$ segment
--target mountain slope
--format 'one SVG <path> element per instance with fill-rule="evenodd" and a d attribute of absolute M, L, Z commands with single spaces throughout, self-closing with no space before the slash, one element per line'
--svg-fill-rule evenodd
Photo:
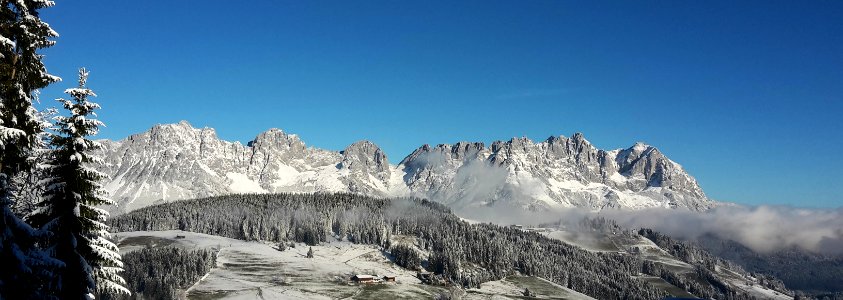
<path fill-rule="evenodd" d="M 767 253 L 760 253 L 753 250 L 736 241 L 721 238 L 712 234 L 707 234 L 697 238 L 695 242 L 713 254 L 736 263 L 749 271 L 773 275 L 780 279 L 791 289 L 806 291 L 819 294 L 824 293 L 838 293 L 843 292 L 843 268 L 843 254 L 832 255 L 814 253 L 794 247 L 779 250 Z"/>
<path fill-rule="evenodd" d="M 327 259 L 333 266 L 347 264 L 355 255 L 336 242 L 350 242 L 359 247 L 375 245 L 371 250 L 379 255 L 388 252 L 392 256 L 390 265 L 435 272 L 438 279 L 450 281 L 456 286 L 482 289 L 482 283 L 504 279 L 513 281 L 515 277 L 532 276 L 543 278 L 559 287 L 564 287 L 598 299 L 664 299 L 668 294 L 676 296 L 696 296 L 707 299 L 747 299 L 764 292 L 772 294 L 771 290 L 750 288 L 747 284 L 762 285 L 760 278 L 732 268 L 724 261 L 692 251 L 690 256 L 682 252 L 660 250 L 663 243 L 655 244 L 633 231 L 624 230 L 605 219 L 584 219 L 581 227 L 564 227 L 586 235 L 602 232 L 610 244 L 618 246 L 614 251 L 588 251 L 545 235 L 542 229 L 488 224 L 471 224 L 462 220 L 443 205 L 423 200 L 403 198 L 374 198 L 349 194 L 322 194 L 305 194 L 232 195 L 181 201 L 139 209 L 109 220 L 116 230 L 122 232 L 172 230 L 182 230 L 215 235 L 247 241 L 264 241 L 263 245 L 296 242 L 313 246 L 318 259 L 330 251 L 346 257 Z M 263 285 L 254 279 L 255 265 L 274 260 L 267 257 L 228 264 L 232 267 L 249 266 L 247 285 L 253 287 Z M 332 276 L 319 275 L 318 266 L 306 267 L 308 279 L 302 282 L 318 282 Z M 272 269 L 270 278 L 287 277 L 283 270 L 297 262 L 288 261 Z M 294 257 L 305 260 L 305 247 L 296 247 Z M 499 292 L 491 291 L 478 296 L 486 298 Z M 418 282 L 405 277 L 398 280 L 407 283 Z M 531 284 L 529 289 L 541 293 L 536 285 Z M 279 252 L 265 247 L 274 257 Z M 390 270 L 386 272 L 401 276 L 400 272 Z M 670 240 L 658 237 L 658 242 Z M 359 270 L 378 269 L 366 267 Z M 227 280 L 235 277 L 221 276 Z M 575 218 L 565 222 L 577 222 Z"/>
<path fill-rule="evenodd" d="M 376 145 L 367 141 L 357 142 L 338 152 L 308 147 L 298 136 L 274 129 L 262 133 L 246 145 L 219 139 L 212 128 L 198 129 L 183 121 L 176 124 L 162 124 L 119 141 L 102 141 L 104 149 L 100 151 L 105 163 L 96 167 L 111 177 L 105 188 L 123 212 L 160 202 L 234 193 L 291 192 L 348 192 L 376 196 L 421 196 L 456 207 L 467 208 L 480 205 L 508 205 L 532 209 L 563 207 L 583 207 L 587 209 L 669 207 L 703 210 L 713 205 L 690 175 L 654 147 L 639 143 L 630 148 L 607 151 L 595 148 L 580 133 L 570 137 L 552 137 L 538 144 L 524 138 L 493 142 L 489 148 L 482 143 L 463 142 L 452 145 L 422 146 L 402 160 L 397 166 L 389 164 L 386 154 Z"/>
<path fill-rule="evenodd" d="M 561 137 L 552 137 L 540 143 L 535 143 L 525 138 L 514 138 L 509 141 L 497 141 L 487 148 L 481 143 L 459 143 L 452 145 L 422 146 L 403 160 L 399 166 L 406 174 L 404 178 L 411 191 L 456 207 L 516 201 L 516 205 L 544 208 L 559 206 L 596 209 L 613 208 L 679 207 L 702 211 L 712 205 L 694 179 L 683 170 L 681 166 L 668 159 L 654 147 L 639 143 L 627 149 L 608 151 L 597 149 L 586 140 L 582 134 L 576 133 L 571 138 Z"/>

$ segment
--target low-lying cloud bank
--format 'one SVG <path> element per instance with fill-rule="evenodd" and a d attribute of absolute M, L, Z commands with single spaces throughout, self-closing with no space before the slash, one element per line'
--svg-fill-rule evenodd
<path fill-rule="evenodd" d="M 691 240 L 707 234 L 713 234 L 721 238 L 736 241 L 758 252 L 765 253 L 792 247 L 798 247 L 811 252 L 834 255 L 843 255 L 843 207 L 836 209 L 810 209 L 781 206 L 742 206 L 737 205 L 718 207 L 702 213 L 683 210 L 665 209 L 650 209 L 633 211 L 605 210 L 597 213 L 576 209 L 568 209 L 549 212 L 518 212 L 511 208 L 502 209 L 484 208 L 470 212 L 457 214 L 480 221 L 489 221 L 501 224 L 517 224 L 534 225 L 553 222 L 560 219 L 574 221 L 586 216 L 602 216 L 616 221 L 621 226 L 632 229 L 646 227 L 665 233 L 675 238 Z"/>
<path fill-rule="evenodd" d="M 754 207 L 738 206 L 725 206 L 716 208 L 704 213 L 675 210 L 646 210 L 631 212 L 608 211 L 601 214 L 616 221 L 623 226 L 632 228 L 643 227 L 652 228 L 678 238 L 687 239 L 694 239 L 705 234 L 715 234 L 721 238 L 734 240 L 759 252 L 769 252 L 795 246 L 814 252 L 830 254 L 843 254 L 843 208 L 823 210 L 819 209 L 808 209 L 780 206 L 758 206 Z"/>

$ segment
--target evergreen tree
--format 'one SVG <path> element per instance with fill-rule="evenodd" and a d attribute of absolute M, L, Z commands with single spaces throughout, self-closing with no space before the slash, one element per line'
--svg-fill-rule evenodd
<path fill-rule="evenodd" d="M 39 234 L 15 215 L 11 208 L 16 201 L 16 193 L 13 181 L 21 172 L 31 168 L 33 153 L 43 147 L 42 132 L 50 125 L 40 118 L 32 104 L 37 98 L 37 91 L 60 79 L 47 73 L 38 50 L 54 45 L 52 38 L 58 36 L 48 25 L 39 18 L 39 10 L 53 5 L 53 1 L 35 0 L 0 0 L 0 264 L 2 268 L 0 275 L 0 298 L 27 299 L 43 297 L 40 278 L 49 278 L 49 268 L 61 264 L 51 260 L 35 247 Z"/>
<path fill-rule="evenodd" d="M 207 249 L 187 250 L 175 247 L 154 247 L 130 252 L 122 257 L 126 267 L 124 274 L 126 278 L 130 279 L 127 287 L 131 289 L 133 295 L 100 294 L 98 298 L 109 300 L 150 299 L 176 299 L 183 298 L 182 292 L 193 285 L 216 265 L 217 250 Z"/>
<path fill-rule="evenodd" d="M 307 258 L 312 258 L 314 257 L 314 253 L 312 247 L 310 247 L 307 253 Z"/>
<path fill-rule="evenodd" d="M 88 101 L 89 96 L 95 97 L 94 92 L 86 87 L 88 73 L 83 67 L 79 72 L 79 86 L 65 91 L 73 100 L 57 99 L 71 113 L 69 117 L 55 116 L 57 134 L 51 136 L 50 143 L 53 148 L 46 171 L 47 178 L 43 182 L 46 188 L 43 200 L 32 217 L 32 222 L 51 234 L 46 243 L 47 252 L 66 264 L 55 276 L 55 294 L 62 299 L 92 299 L 97 292 L 110 293 L 129 293 L 121 276 L 123 264 L 116 245 L 110 241 L 109 227 L 105 223 L 109 214 L 96 206 L 113 205 L 113 201 L 104 197 L 102 186 L 98 183 L 105 175 L 85 165 L 100 162 L 89 153 L 101 147 L 97 142 L 87 139 L 96 134 L 103 123 L 89 116 L 97 116 L 93 111 L 100 108 L 98 104 Z"/>

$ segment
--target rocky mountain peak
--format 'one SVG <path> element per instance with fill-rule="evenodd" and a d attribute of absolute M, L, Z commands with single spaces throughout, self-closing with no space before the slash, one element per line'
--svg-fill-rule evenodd
<path fill-rule="evenodd" d="M 657 148 L 653 147 L 641 142 L 638 142 L 630 147 L 619 151 L 616 160 L 620 168 L 618 172 L 625 173 L 643 174 L 651 172 L 647 172 L 643 171 L 644 168 L 650 169 L 654 168 L 658 163 L 663 163 L 666 159 Z"/>
<path fill-rule="evenodd" d="M 628 149 L 630 149 L 641 152 L 649 148 L 654 147 L 641 141 L 637 141 L 633 146 Z"/>
<path fill-rule="evenodd" d="M 182 149 L 186 148 L 199 150 L 206 139 L 216 139 L 216 134 L 214 130 L 210 128 L 197 129 L 193 127 L 186 121 L 182 121 L 174 124 L 158 124 L 153 126 L 146 132 L 129 136 L 126 140 L 127 143 L 131 143 L 157 151 L 164 151 L 171 148 L 177 148 Z"/>
<path fill-rule="evenodd" d="M 377 145 L 367 140 L 362 140 L 353 143 L 346 147 L 342 152 L 355 152 L 374 153 L 382 151 Z"/>
<path fill-rule="evenodd" d="M 182 121 L 178 123 L 168 124 L 157 124 L 152 127 L 149 131 L 149 135 L 154 137 L 161 136 L 163 138 L 167 138 L 173 135 L 180 136 L 190 135 L 197 130 L 186 121 Z"/>
<path fill-rule="evenodd" d="M 533 141 L 526 137 L 513 137 L 507 143 L 503 143 L 511 150 L 518 150 L 525 151 L 535 144 L 534 143 Z"/>
<path fill-rule="evenodd" d="M 428 144 L 423 144 L 423 145 L 419 147 L 416 149 L 402 160 L 399 164 L 403 164 L 410 163 L 410 162 L 418 160 L 419 156 L 425 155 L 431 151 L 431 146 Z"/>
<path fill-rule="evenodd" d="M 564 136 L 550 136 L 543 142 L 550 144 L 558 143 L 559 142 L 565 139 Z"/>
<path fill-rule="evenodd" d="M 577 132 L 569 139 L 570 143 L 574 145 L 576 149 L 580 149 L 580 150 L 591 147 L 593 148 L 592 144 L 586 139 L 582 133 Z"/>
<path fill-rule="evenodd" d="M 479 154 L 485 150 L 485 145 L 481 142 L 458 142 L 451 147 L 451 152 L 454 158 L 463 160 L 466 159 L 476 158 Z"/>
<path fill-rule="evenodd" d="M 344 149 L 341 153 L 344 156 L 340 167 L 354 170 L 358 168 L 368 170 L 372 170 L 376 172 L 387 172 L 389 169 L 388 159 L 385 153 L 375 144 L 365 140 L 353 143 Z"/>
<path fill-rule="evenodd" d="M 287 134 L 282 129 L 273 128 L 259 134 L 253 140 L 248 143 L 248 146 L 260 145 L 267 146 L 284 147 L 288 148 L 297 147 L 303 147 L 305 143 L 300 140 L 298 136 L 294 134 Z"/>
<path fill-rule="evenodd" d="M 482 142 L 458 142 L 454 144 L 423 145 L 404 158 L 397 166 L 389 164 L 386 153 L 370 141 L 355 142 L 339 152 L 307 147 L 297 135 L 274 129 L 263 132 L 246 145 L 220 140 L 211 128 L 196 129 L 186 122 L 153 126 L 150 130 L 119 141 L 106 141 L 101 152 L 105 163 L 96 167 L 113 178 L 105 187 L 125 211 L 146 206 L 161 200 L 185 199 L 235 192 L 348 192 L 379 196 L 418 196 L 457 206 L 489 205 L 498 201 L 516 203 L 528 208 L 574 206 L 598 210 L 608 208 L 680 207 L 701 210 L 712 206 L 693 178 L 654 147 L 639 142 L 630 148 L 607 151 L 597 149 L 579 132 L 570 137 L 552 136 L 538 144 L 525 137 L 493 142 L 488 148 Z"/>
<path fill-rule="evenodd" d="M 429 144 L 425 144 L 415 150 L 401 161 L 398 165 L 422 161 L 428 164 L 442 164 L 445 160 L 456 159 L 462 159 L 477 153 L 484 149 L 484 144 L 481 142 L 459 142 L 455 144 L 439 144 L 435 146 L 430 146 Z"/>

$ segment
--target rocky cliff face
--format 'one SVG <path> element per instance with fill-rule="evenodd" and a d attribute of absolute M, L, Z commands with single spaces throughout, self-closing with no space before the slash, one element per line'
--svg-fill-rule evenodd
<path fill-rule="evenodd" d="M 487 149 L 480 143 L 459 143 L 454 145 L 422 146 L 402 161 L 405 182 L 413 193 L 436 199 L 452 206 L 488 205 L 504 201 L 531 208 L 570 207 L 582 207 L 591 209 L 664 207 L 703 210 L 711 207 L 713 202 L 708 200 L 694 179 L 683 170 L 681 166 L 669 160 L 654 147 L 639 143 L 627 149 L 608 151 L 597 149 L 578 133 L 571 137 L 552 137 L 542 142 L 535 143 L 525 138 L 515 138 L 505 142 L 497 140 Z"/>
<path fill-rule="evenodd" d="M 112 177 L 105 187 L 122 212 L 150 205 L 159 201 L 169 201 L 232 193 L 299 192 L 337 192 L 342 191 L 384 196 L 388 193 L 392 171 L 383 152 L 373 144 L 366 142 L 356 143 L 341 153 L 308 147 L 296 136 L 274 128 L 262 133 L 246 145 L 219 140 L 212 128 L 195 129 L 184 121 L 177 124 L 156 125 L 147 132 L 134 135 L 120 141 L 104 141 L 102 153 L 105 163 L 97 168 Z"/>
<path fill-rule="evenodd" d="M 553 137 L 538 143 L 522 138 L 494 142 L 488 148 L 482 143 L 461 142 L 453 145 L 422 146 L 395 165 L 390 165 L 386 155 L 377 145 L 367 141 L 357 142 L 338 152 L 307 147 L 297 136 L 275 129 L 262 133 L 246 145 L 220 140 L 211 128 L 196 129 L 184 121 L 177 124 L 156 125 L 148 131 L 117 141 L 102 141 L 105 148 L 100 152 L 106 162 L 99 169 L 112 177 L 105 187 L 123 212 L 160 202 L 231 193 L 296 192 L 348 192 L 379 196 L 421 196 L 459 208 L 501 203 L 533 209 L 560 207 L 582 207 L 591 209 L 669 207 L 703 210 L 713 205 L 690 175 L 654 147 L 638 143 L 631 148 L 608 151 L 597 149 L 580 134 L 569 137 Z"/>

